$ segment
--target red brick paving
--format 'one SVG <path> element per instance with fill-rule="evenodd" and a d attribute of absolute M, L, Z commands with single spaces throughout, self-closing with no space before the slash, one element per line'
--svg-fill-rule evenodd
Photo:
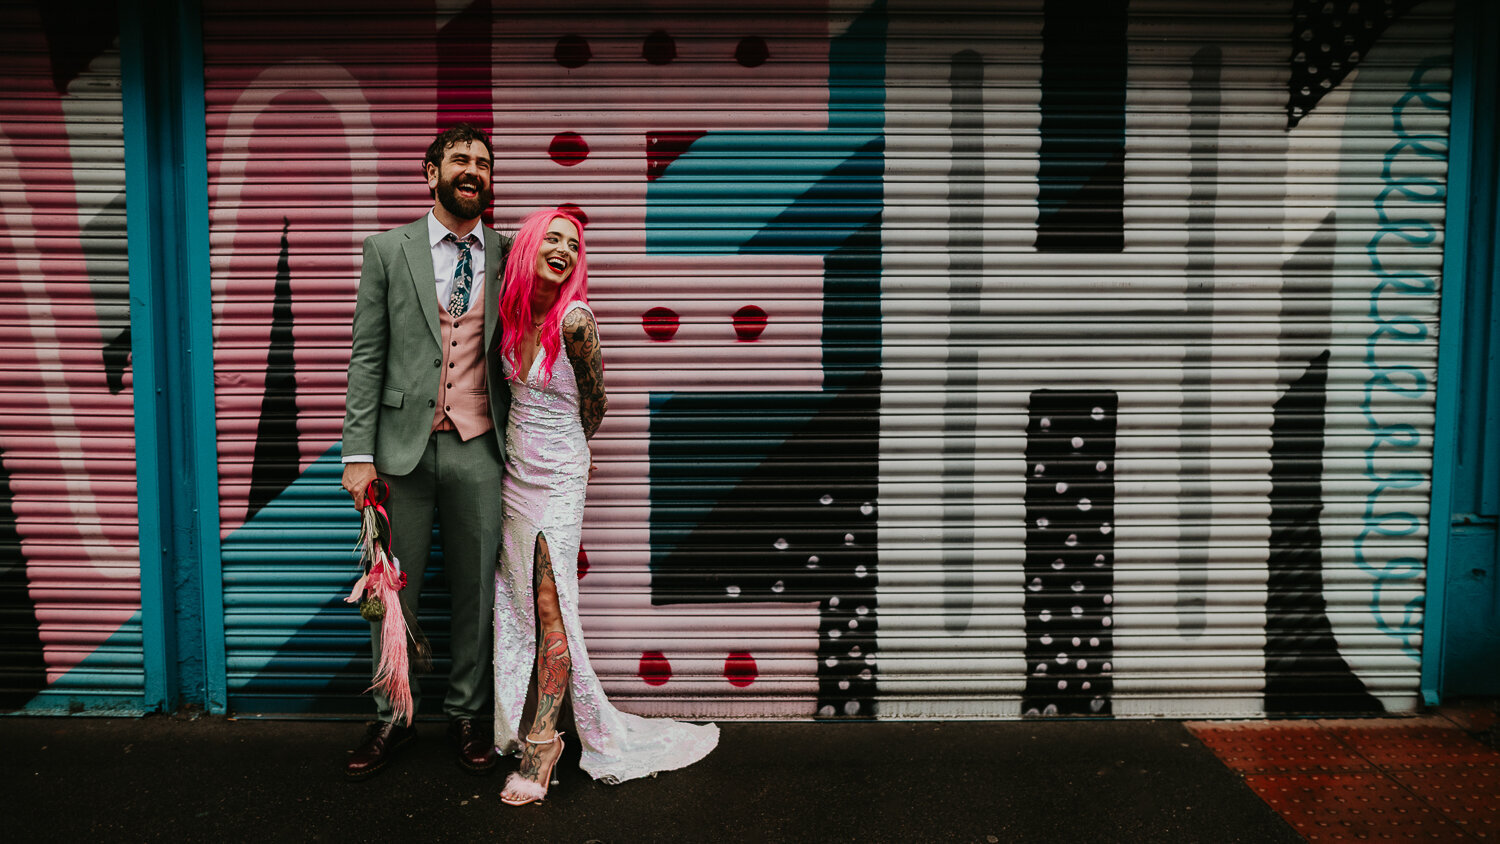
<path fill-rule="evenodd" d="M 1189 723 L 1187 727 L 1229 767 L 1242 774 L 1253 791 L 1310 842 L 1359 841 L 1500 841 L 1500 753 L 1471 738 L 1459 725 L 1470 723 L 1463 718 L 1428 717 L 1407 719 Z"/>
<path fill-rule="evenodd" d="M 1480 840 L 1493 841 L 1500 840 L 1500 768 L 1466 766 L 1446 767 L 1420 771 L 1394 771 L 1389 775 L 1415 795 L 1441 811 L 1467 830 L 1470 835 Z"/>
<path fill-rule="evenodd" d="M 1362 773 L 1298 773 L 1283 775 L 1253 775 L 1246 778 L 1251 788 L 1310 842 L 1374 840 L 1454 841 L 1465 838 L 1461 828 L 1397 783 L 1378 772 Z"/>
<path fill-rule="evenodd" d="M 1495 764 L 1497 752 L 1481 744 L 1457 728 L 1406 728 L 1391 725 L 1366 728 L 1341 726 L 1332 730 L 1339 738 L 1376 766 L 1385 769 L 1416 770 L 1450 766 Z"/>
<path fill-rule="evenodd" d="M 1256 722 L 1248 724 L 1222 725 L 1191 725 L 1197 738 L 1212 749 L 1228 767 L 1244 774 L 1331 771 L 1373 770 L 1374 766 L 1328 731 L 1308 729 L 1302 725 L 1283 722 Z"/>

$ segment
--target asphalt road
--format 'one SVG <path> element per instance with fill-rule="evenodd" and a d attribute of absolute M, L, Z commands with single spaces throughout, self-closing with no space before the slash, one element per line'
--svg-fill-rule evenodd
<path fill-rule="evenodd" d="M 595 783 L 576 767 L 577 745 L 570 747 L 560 767 L 561 783 L 541 806 L 508 807 L 497 800 L 508 761 L 491 777 L 468 775 L 452 761 L 441 722 L 421 723 L 421 738 L 385 771 L 367 782 L 345 781 L 340 766 L 364 730 L 357 722 L 152 718 L 0 718 L 0 799 L 7 842 L 202 841 L 315 841 L 758 842 L 1294 842 L 1303 840 L 1178 722 L 724 723 L 721 747 L 695 767 L 613 787 Z"/>

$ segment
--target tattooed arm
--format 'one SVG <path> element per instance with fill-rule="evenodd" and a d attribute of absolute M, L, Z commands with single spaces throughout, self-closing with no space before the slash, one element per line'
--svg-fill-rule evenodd
<path fill-rule="evenodd" d="M 595 434 L 608 408 L 608 401 L 603 382 L 601 349 L 595 322 L 591 313 L 585 308 L 574 308 L 565 315 L 562 325 L 562 335 L 578 386 L 580 397 L 580 414 L 585 437 L 590 438 Z"/>

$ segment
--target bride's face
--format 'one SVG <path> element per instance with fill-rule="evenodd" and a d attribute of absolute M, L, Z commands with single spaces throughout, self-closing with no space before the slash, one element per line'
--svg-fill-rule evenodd
<path fill-rule="evenodd" d="M 579 234 L 574 224 L 563 218 L 553 218 L 538 250 L 535 269 L 539 281 L 550 286 L 559 286 L 569 278 L 577 263 L 579 246 Z"/>

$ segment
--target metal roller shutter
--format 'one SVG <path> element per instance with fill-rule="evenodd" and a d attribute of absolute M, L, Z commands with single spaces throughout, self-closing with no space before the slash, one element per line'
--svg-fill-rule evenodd
<path fill-rule="evenodd" d="M 1046 2 L 928 13 L 928 5 L 892 3 L 887 66 L 881 433 L 881 712 L 887 716 L 1240 715 L 1411 710 L 1416 705 L 1445 168 L 1451 5 L 1438 2 Z"/>
<path fill-rule="evenodd" d="M 337 598 L 352 576 L 353 516 L 337 488 L 339 420 L 361 238 L 420 216 L 430 202 L 419 176 L 420 155 L 439 123 L 465 117 L 494 130 L 500 226 L 541 203 L 575 203 L 588 218 L 596 303 L 606 347 L 613 410 L 595 444 L 598 464 L 584 538 L 583 607 L 594 664 L 619 703 L 636 711 L 748 716 L 812 714 L 820 682 L 836 693 L 840 676 L 819 667 L 819 601 L 767 576 L 744 608 L 712 603 L 731 595 L 716 566 L 737 552 L 707 529 L 713 556 L 673 557 L 672 548 L 706 540 L 673 537 L 715 503 L 703 494 L 748 471 L 790 434 L 835 409 L 823 381 L 824 287 L 845 286 L 845 319 L 862 331 L 842 382 L 864 379 L 877 335 L 857 311 L 874 299 L 873 219 L 878 215 L 878 61 L 879 39 L 855 33 L 862 87 L 877 94 L 873 110 L 829 111 L 829 75 L 847 71 L 830 61 L 830 13 L 798 3 L 725 15 L 671 8 L 635 15 L 584 9 L 562 24 L 536 10 L 475 5 L 417 12 L 388 5 L 335 15 L 284 5 L 214 3 L 204 18 L 226 627 L 231 705 L 241 711 L 366 710 L 356 696 L 368 677 L 362 624 Z M 876 395 L 867 384 L 857 392 L 863 436 L 851 458 L 860 464 L 859 501 L 842 513 L 861 524 L 864 562 L 840 563 L 833 547 L 827 568 L 873 570 L 873 502 Z M 847 161 L 856 162 L 855 193 L 821 231 L 776 222 Z M 710 176 L 662 177 L 692 142 L 725 144 Z M 704 191 L 723 223 L 698 226 L 692 195 Z M 765 166 L 758 189 L 727 195 L 718 188 Z M 679 429 L 668 438 L 647 439 L 656 415 Z M 669 390 L 685 393 L 688 403 L 654 412 Z M 835 620 L 842 627 L 868 608 L 852 602 Z M 642 313 L 674 312 L 650 324 L 656 341 L 643 330 Z M 847 672 L 872 700 L 868 670 Z M 844 283 L 826 268 L 841 261 L 856 278 Z M 671 182 L 664 199 L 650 200 L 649 188 Z"/>
<path fill-rule="evenodd" d="M 364 713 L 369 706 L 357 699 L 369 679 L 367 626 L 339 600 L 353 582 L 357 518 L 339 489 L 339 450 L 349 336 L 362 240 L 367 235 L 417 217 L 427 200 L 416 174 L 432 128 L 433 12 L 408 16 L 372 8 L 340 14 L 318 14 L 303 6 L 208 4 L 203 17 L 215 347 L 215 387 L 218 434 L 227 678 L 230 707 L 243 712 L 288 712 L 325 709 Z"/>
<path fill-rule="evenodd" d="M 467 118 L 493 131 L 498 224 L 544 204 L 574 204 L 585 216 L 612 410 L 598 436 L 580 574 L 589 652 L 612 697 L 630 711 L 707 717 L 981 717 L 1399 711 L 1415 705 L 1445 151 L 1449 3 L 1181 2 L 763 3 L 730 12 L 659 3 L 634 13 L 575 7 L 566 18 L 483 0 L 415 10 L 392 2 L 337 15 L 287 3 L 210 3 L 205 18 L 223 549 L 230 699 L 238 711 L 364 710 L 365 628 L 337 598 L 351 580 L 354 518 L 336 484 L 344 376 L 361 238 L 426 212 L 419 157 L 439 124 Z"/>
<path fill-rule="evenodd" d="M 83 24 L 24 4 L 8 4 L 0 14 L 0 55 L 5 56 L 6 86 L 0 97 L 0 379 L 0 697 L 0 711 L 140 710 L 144 693 L 135 489 L 135 444 L 129 368 L 129 291 L 125 228 L 124 167 L 120 67 L 114 27 L 106 14 Z"/>

